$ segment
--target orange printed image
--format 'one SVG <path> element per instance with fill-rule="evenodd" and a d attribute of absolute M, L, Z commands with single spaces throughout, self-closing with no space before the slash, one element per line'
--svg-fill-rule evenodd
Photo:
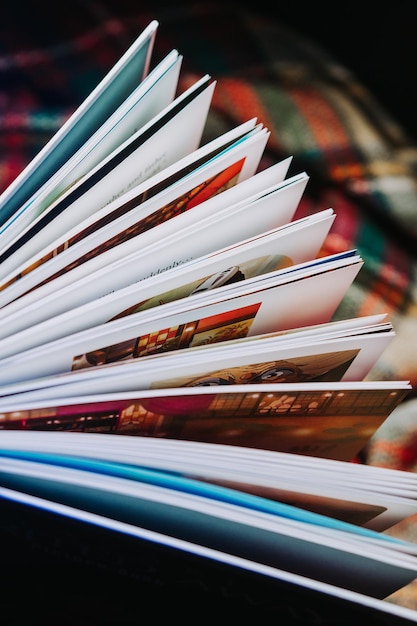
<path fill-rule="evenodd" d="M 281 391 L 276 387 L 270 390 L 266 384 L 262 389 L 249 387 L 247 392 L 235 391 L 232 386 L 209 388 L 197 394 L 189 387 L 173 395 L 168 391 L 154 391 L 153 395 L 116 400 L 31 409 L 0 414 L 0 430 L 43 430 L 97 432 L 124 435 L 179 439 L 249 447 L 350 461 L 406 394 L 405 390 L 348 390 L 312 389 L 290 392 L 284 383 Z"/>
<path fill-rule="evenodd" d="M 75 357 L 73 361 L 72 370 L 81 369 L 134 358 L 191 347 L 198 346 L 246 337 L 249 331 L 260 305 L 258 302 L 257 304 L 201 319 L 192 321 L 156 331 L 139 337 Z"/>
<path fill-rule="evenodd" d="M 241 160 L 196 186 L 127 228 L 93 248 L 38 284 L 38 287 L 68 272 L 95 257 L 131 239 L 172 218 L 191 209 L 199 204 L 236 184 L 244 162 L 243 158 Z M 0 291 L 17 280 L 59 254 L 90 233 L 91 230 L 98 230 L 97 225 L 86 232 L 80 232 L 73 239 L 66 242 L 36 261 L 0 287 Z M 123 205 L 125 213 L 131 210 L 149 198 L 149 192 Z M 116 217 L 112 212 L 112 220 Z M 122 213 L 121 208 L 118 213 Z"/>

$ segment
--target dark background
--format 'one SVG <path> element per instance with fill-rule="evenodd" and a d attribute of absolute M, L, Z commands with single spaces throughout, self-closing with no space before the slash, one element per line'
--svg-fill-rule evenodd
<path fill-rule="evenodd" d="M 275 8 L 268 9 L 275 18 L 285 22 L 323 47 L 355 74 L 362 84 L 370 90 L 392 115 L 407 130 L 414 143 L 417 139 L 417 37 L 416 33 L 417 17 L 417 3 L 409 0 L 404 1 L 398 0 L 391 3 L 369 2 L 323 3 L 307 2 L 309 3 L 283 2 L 275 3 Z M 267 2 L 255 3 L 259 10 L 267 10 Z"/>
<path fill-rule="evenodd" d="M 380 102 L 396 121 L 402 125 L 413 142 L 417 142 L 417 38 L 416 34 L 417 16 L 417 3 L 413 0 L 397 0 L 391 3 L 370 2 L 355 0 L 334 3 L 293 0 L 270 2 L 266 0 L 243 0 L 227 3 L 228 10 L 248 9 L 268 16 L 307 37 L 320 46 L 355 74 L 357 78 Z M 145 11 L 151 18 L 153 13 L 165 8 L 179 15 L 183 6 L 205 4 L 194 0 L 84 0 L 68 0 L 63 4 L 50 2 L 46 0 L 14 0 L 9 3 L 3 3 L 0 9 L 1 31 L 4 40 L 0 39 L 0 53 L 10 51 L 13 46 L 13 34 L 17 32 L 20 46 L 22 42 L 22 33 L 27 33 L 28 50 L 38 40 L 59 45 L 59 38 L 66 27 L 77 22 L 77 14 L 82 13 L 86 33 L 90 26 L 87 16 L 115 17 Z M 229 46 L 233 46 L 233 27 Z M 39 21 L 34 23 L 33 15 L 39 16 Z"/>

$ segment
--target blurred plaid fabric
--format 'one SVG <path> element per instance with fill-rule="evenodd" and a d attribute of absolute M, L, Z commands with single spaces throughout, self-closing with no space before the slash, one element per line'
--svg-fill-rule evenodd
<path fill-rule="evenodd" d="M 331 207 L 338 214 L 322 253 L 332 253 L 356 247 L 365 264 L 334 317 L 343 318 L 386 312 L 393 323 L 397 336 L 370 374 L 370 378 L 411 380 L 417 386 L 417 191 L 416 187 L 417 147 L 410 142 L 400 124 L 391 117 L 350 71 L 313 41 L 306 39 L 269 16 L 234 5 L 209 2 L 159 5 L 143 2 L 103 0 L 65 3 L 57 9 L 45 2 L 18 1 L 9 3 L 0 24 L 0 190 L 7 186 L 81 102 L 150 21 L 159 20 L 153 65 L 174 47 L 184 56 L 181 89 L 206 72 L 218 81 L 204 139 L 209 139 L 255 116 L 272 131 L 262 168 L 290 155 L 294 157 L 290 173 L 306 170 L 311 177 L 296 217 Z M 407 437 L 416 410 L 409 400 L 401 409 L 408 419 L 386 425 L 383 435 L 374 437 L 367 453 L 367 462 L 414 469 L 417 464 L 417 445 Z"/>

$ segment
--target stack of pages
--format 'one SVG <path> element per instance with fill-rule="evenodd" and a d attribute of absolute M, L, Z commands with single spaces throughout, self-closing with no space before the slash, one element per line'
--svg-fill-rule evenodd
<path fill-rule="evenodd" d="M 407 620 L 417 621 L 417 613 L 390 601 L 390 596 L 417 577 L 417 546 L 392 536 L 393 526 L 417 512 L 417 476 L 354 462 L 372 435 L 409 393 L 409 381 L 374 381 L 371 370 L 395 334 L 384 314 L 335 321 L 335 313 L 364 263 L 355 249 L 327 256 L 323 247 L 336 216 L 331 208 L 297 219 L 297 211 L 309 178 L 305 171 L 290 176 L 291 157 L 262 170 L 261 162 L 270 132 L 255 117 L 206 144 L 202 141 L 216 81 L 207 75 L 179 94 L 182 56 L 175 50 L 153 67 L 152 55 L 158 24 L 153 21 L 56 135 L 0 198 L 0 502 L 12 501 L 139 538 L 148 543 L 248 571 Z"/>

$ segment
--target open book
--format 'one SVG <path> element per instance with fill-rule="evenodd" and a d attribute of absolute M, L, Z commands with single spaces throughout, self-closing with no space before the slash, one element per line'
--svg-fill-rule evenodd
<path fill-rule="evenodd" d="M 406 473 L 367 466 L 359 461 L 369 439 L 411 390 L 409 381 L 376 381 L 372 369 L 396 334 L 385 314 L 338 320 L 337 309 L 364 264 L 356 249 L 327 255 L 324 244 L 338 213 L 330 207 L 302 218 L 296 213 L 310 177 L 306 171 L 290 175 L 291 157 L 262 170 L 262 159 L 270 131 L 255 118 L 206 143 L 202 140 L 216 81 L 205 75 L 181 93 L 178 87 L 182 57 L 175 49 L 154 66 L 151 55 L 159 24 L 152 22 L 59 132 L 0 197 L 0 508 L 5 533 L 17 522 L 35 537 L 37 528 L 77 523 L 79 537 L 107 532 L 106 543 L 130 537 L 136 555 L 135 576 L 145 578 L 144 565 L 157 569 L 166 556 L 180 569 L 186 557 L 193 559 L 193 575 L 205 580 L 212 568 L 241 585 L 243 571 L 262 593 L 271 587 L 317 601 L 323 612 L 327 601 L 384 623 L 417 621 L 417 612 L 392 600 L 396 593 L 417 578 L 417 546 L 396 535 L 395 526 L 417 512 L 417 478 Z"/>

